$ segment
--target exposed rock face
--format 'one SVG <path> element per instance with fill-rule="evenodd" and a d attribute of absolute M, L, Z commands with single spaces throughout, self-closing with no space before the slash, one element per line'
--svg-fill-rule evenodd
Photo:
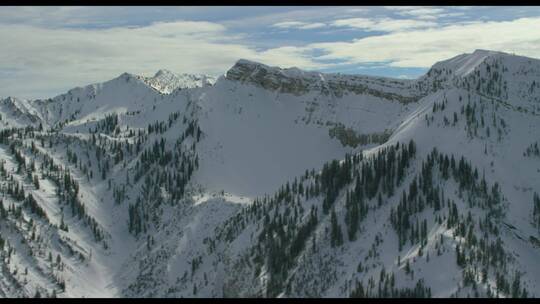
<path fill-rule="evenodd" d="M 298 77 L 293 77 L 292 73 L 287 73 L 290 69 L 283 70 L 278 68 L 274 68 L 261 64 L 245 60 L 239 60 L 226 74 L 227 79 L 235 81 L 248 82 L 262 87 L 269 90 L 278 90 L 283 93 L 290 93 L 298 96 L 308 92 L 310 83 L 305 79 L 301 79 Z"/>
<path fill-rule="evenodd" d="M 329 95 L 339 97 L 350 93 L 371 95 L 390 100 L 398 101 L 404 103 L 415 102 L 424 95 L 415 91 L 411 81 L 390 79 L 379 77 L 374 77 L 358 76 L 335 74 L 327 74 L 316 72 L 307 72 L 294 68 L 283 69 L 276 67 L 270 67 L 266 65 L 241 59 L 225 74 L 228 80 L 252 83 L 268 90 L 272 90 L 299 96 L 314 90 L 320 92 L 325 95 Z M 412 89 L 412 93 L 408 92 Z"/>

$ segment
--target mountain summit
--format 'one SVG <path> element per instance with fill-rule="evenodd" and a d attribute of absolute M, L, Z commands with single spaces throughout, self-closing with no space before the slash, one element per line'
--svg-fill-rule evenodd
<path fill-rule="evenodd" d="M 180 74 L 176 74 L 170 71 L 164 69 L 160 69 L 153 77 L 143 78 L 146 83 L 155 89 L 164 94 L 169 94 L 175 90 L 180 89 L 184 89 L 200 87 L 211 86 L 215 82 L 215 78 L 207 75 Z"/>

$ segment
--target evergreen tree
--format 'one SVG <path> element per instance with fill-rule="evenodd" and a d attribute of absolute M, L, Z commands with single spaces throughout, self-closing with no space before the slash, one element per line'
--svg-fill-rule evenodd
<path fill-rule="evenodd" d="M 343 237 L 340 225 L 339 225 L 336 214 L 334 209 L 332 209 L 331 214 L 331 247 L 338 247 L 342 245 L 343 243 Z"/>

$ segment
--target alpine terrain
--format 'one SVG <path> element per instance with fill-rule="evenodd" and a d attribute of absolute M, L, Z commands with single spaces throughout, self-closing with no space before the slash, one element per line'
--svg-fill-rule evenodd
<path fill-rule="evenodd" d="M 109 81 L 73 89 L 51 99 L 27 100 L 10 97 L 0 99 L 0 297 L 540 297 L 540 60 L 493 51 L 478 50 L 436 63 L 425 75 L 415 80 L 310 72 L 294 68 L 279 68 L 241 59 L 218 79 L 203 75 L 179 75 L 162 69 L 151 78 L 125 73 Z"/>

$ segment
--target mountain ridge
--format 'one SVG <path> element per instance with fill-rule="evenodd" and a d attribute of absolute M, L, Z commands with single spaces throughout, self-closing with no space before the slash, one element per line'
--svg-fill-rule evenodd
<path fill-rule="evenodd" d="M 482 50 L 436 63 L 430 71 L 417 80 L 397 80 L 365 76 L 329 74 L 271 67 L 242 59 L 212 85 L 161 92 L 147 83 L 143 77 L 126 73 L 106 82 L 72 90 L 48 100 L 0 100 L 0 188 L 5 193 L 0 200 L 0 295 L 4 297 L 205 297 L 538 297 L 540 273 L 534 266 L 540 257 L 537 246 L 540 238 L 540 187 L 536 182 L 540 169 L 536 148 L 540 137 L 539 60 Z M 171 77 L 175 73 L 160 70 L 153 77 Z M 36 122 L 29 124 L 29 114 L 35 114 Z"/>

